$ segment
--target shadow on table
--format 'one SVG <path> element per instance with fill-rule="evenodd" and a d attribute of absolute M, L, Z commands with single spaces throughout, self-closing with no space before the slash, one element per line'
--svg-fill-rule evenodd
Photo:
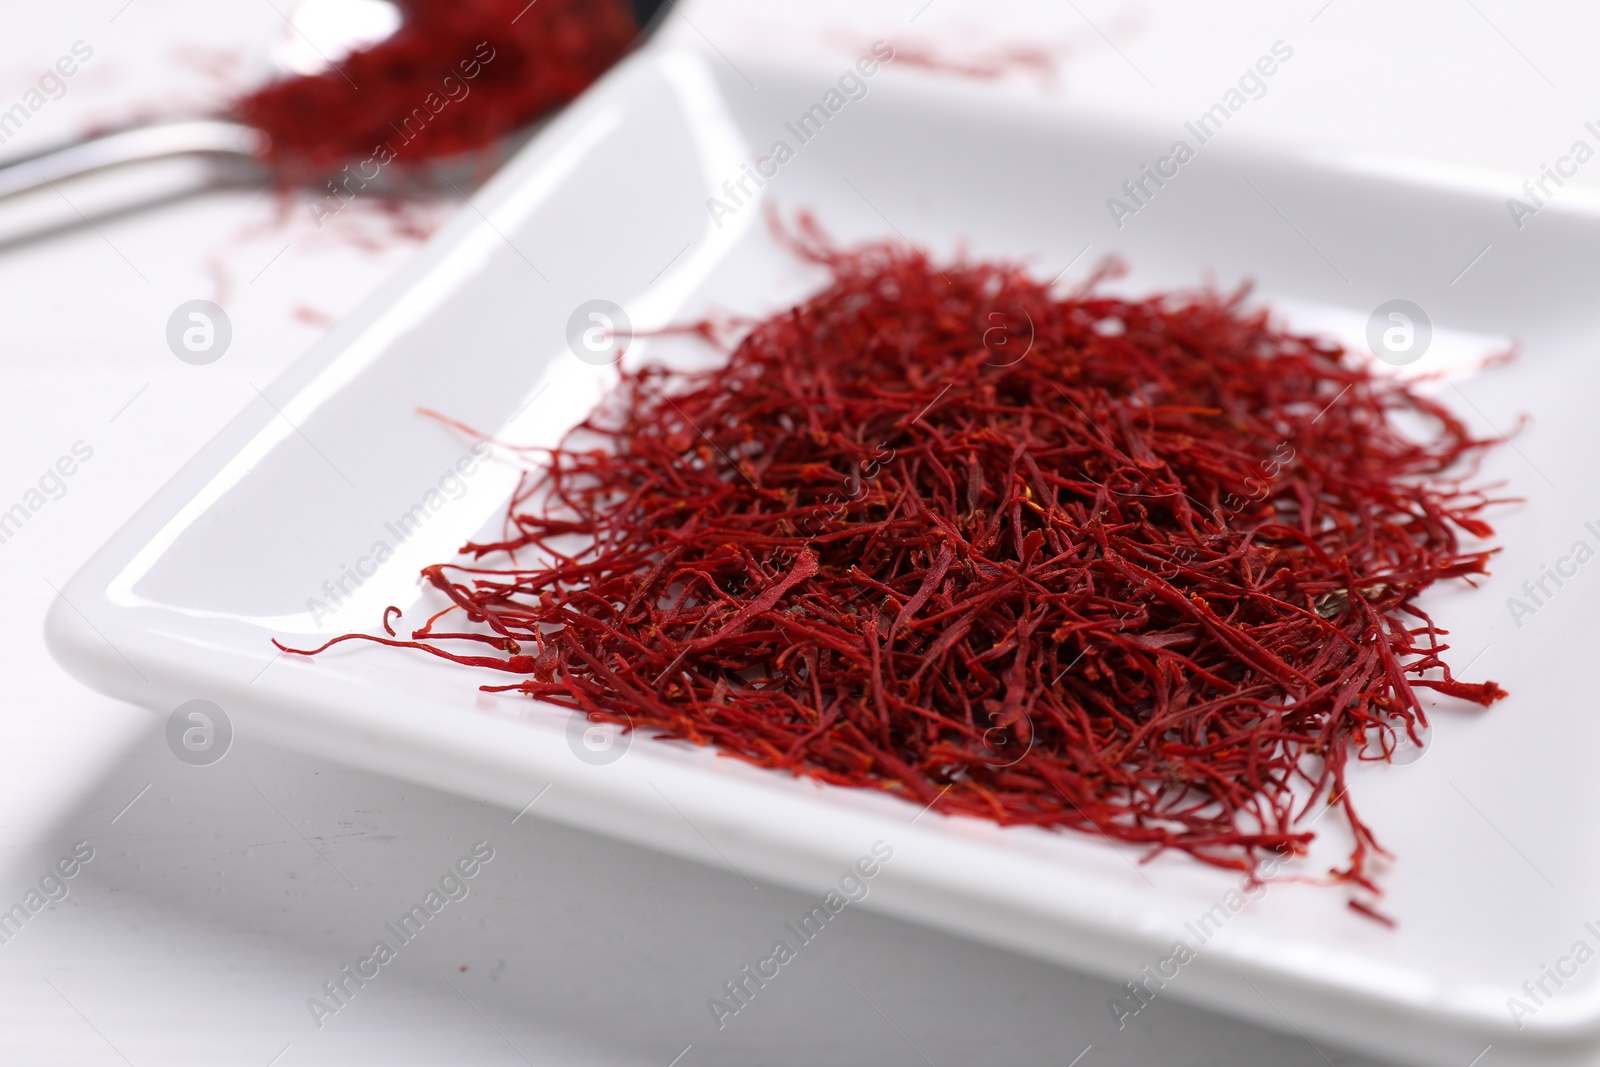
<path fill-rule="evenodd" d="M 351 1062 L 352 1049 L 381 1053 L 385 1064 L 434 1063 L 444 1047 L 474 1063 L 715 1064 L 1031 1065 L 1292 1067 L 1369 1062 L 1161 999 L 1119 1029 L 1109 1001 L 1122 990 L 1103 981 L 849 906 L 804 943 L 789 928 L 821 900 L 765 884 L 756 889 L 739 874 L 612 841 L 512 812 L 242 739 L 211 767 L 186 766 L 151 729 L 60 828 L 60 841 L 89 840 L 97 855 L 75 882 L 72 916 L 54 922 L 83 930 L 136 928 L 150 953 L 177 953 L 181 1000 L 202 999 L 185 1021 L 187 1048 L 227 1048 L 223 1033 L 255 1026 L 259 1047 L 291 1045 L 278 1066 Z M 95 971 L 100 1003 L 149 996 L 147 955 L 107 960 Z M 742 970 L 770 957 L 780 939 L 796 954 L 762 985 Z M 726 984 L 740 982 L 746 992 L 742 1008 Z"/>

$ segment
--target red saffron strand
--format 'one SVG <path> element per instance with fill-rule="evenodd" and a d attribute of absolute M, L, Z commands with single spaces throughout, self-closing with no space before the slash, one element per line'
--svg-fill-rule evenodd
<path fill-rule="evenodd" d="M 327 72 L 275 81 L 234 103 L 234 116 L 270 135 L 268 159 L 286 180 L 322 179 L 350 163 L 348 194 L 393 161 L 403 166 L 483 148 L 579 95 L 629 50 L 639 30 L 626 0 L 404 0 L 401 25 L 388 39 L 352 53 Z"/>
<path fill-rule="evenodd" d="M 1505 695 L 1497 684 L 1457 681 L 1445 661 L 1447 635 L 1416 603 L 1435 581 L 1487 573 L 1489 527 L 1480 515 L 1495 500 L 1463 483 L 1491 441 L 1475 438 L 1444 405 L 1373 373 L 1334 343 L 1281 330 L 1240 291 L 1121 299 L 1099 293 L 1103 275 L 1064 297 L 1009 262 L 934 263 L 921 251 L 886 242 L 840 251 L 804 216 L 791 247 L 831 271 L 831 282 L 802 304 L 754 325 L 716 370 L 623 369 L 617 389 L 530 474 L 512 501 L 505 536 L 422 573 L 450 605 L 405 640 L 349 633 L 303 655 L 352 639 L 399 645 L 525 678 L 489 685 L 832 784 L 880 789 L 951 815 L 1089 832 L 1255 876 L 1265 857 L 1305 854 L 1314 836 L 1302 823 L 1317 797 L 1340 808 L 1355 839 L 1348 863 L 1330 876 L 1376 893 L 1371 861 L 1382 849 L 1347 794 L 1350 757 L 1384 759 L 1426 725 L 1419 687 L 1487 706 Z M 464 637 L 506 654 L 451 651 Z M 1400 416 L 1432 427 L 1426 438 L 1398 428 Z M 436 633 L 434 622 L 459 612 L 466 622 Z"/>

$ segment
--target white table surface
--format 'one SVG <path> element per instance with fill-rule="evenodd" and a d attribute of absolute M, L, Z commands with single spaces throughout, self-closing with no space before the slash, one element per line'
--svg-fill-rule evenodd
<path fill-rule="evenodd" d="M 242 740 L 213 768 L 183 766 L 167 750 L 157 717 L 85 690 L 48 659 L 39 627 L 53 590 L 155 489 L 269 381 L 418 248 L 383 216 L 357 205 L 319 232 L 301 206 L 229 192 L 0 253 L 0 508 L 8 507 L 80 438 L 95 451 L 66 488 L 0 548 L 4 706 L 0 763 L 0 907 L 19 898 L 74 841 L 89 840 L 97 853 L 61 904 L 42 912 L 0 951 L 0 1063 L 67 1065 L 462 1063 L 642 1064 L 707 1063 L 1070 1063 L 1092 1043 L 1080 1066 L 1365 1064 L 1371 1061 L 1162 1001 L 1118 1035 L 1106 1005 L 1114 985 L 863 913 L 719 1033 L 703 1003 L 805 898 L 771 886 L 755 891 L 728 870 L 684 862 Z M 1205 108 L 1279 38 L 1296 54 L 1239 121 L 1239 136 L 1373 149 L 1531 178 L 1600 113 L 1593 45 L 1600 37 L 1600 8 L 1503 0 L 1296 0 L 1292 2 L 863 0 L 705 1 L 688 4 L 676 32 L 701 36 L 729 56 L 770 47 L 846 54 L 878 36 L 961 60 L 1022 44 L 1052 50 L 1061 63 L 1053 81 L 1021 75 L 996 88 L 1177 125 Z M 279 0 L 98 0 L 50 5 L 9 4 L 0 22 L 0 109 L 78 40 L 93 46 L 93 58 L 2 152 L 21 151 L 110 119 L 205 108 L 266 74 L 268 47 L 286 30 Z M 472 892 L 319 1031 L 305 1002 L 475 840 L 497 849 Z M 202 296 L 224 303 L 235 327 L 232 350 L 207 368 L 181 364 L 164 345 L 165 320 L 177 304 Z M 444 219 L 456 204 L 422 205 L 418 218 Z M 1600 167 L 1574 182 L 1600 185 Z"/>

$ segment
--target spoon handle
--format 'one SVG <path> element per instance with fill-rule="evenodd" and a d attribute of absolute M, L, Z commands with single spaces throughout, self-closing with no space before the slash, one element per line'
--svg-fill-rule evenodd
<path fill-rule="evenodd" d="M 0 200 L 30 192 L 65 181 L 127 165 L 187 156 L 199 156 L 246 163 L 254 167 L 267 142 L 266 134 L 245 125 L 218 119 L 193 119 L 126 128 L 8 160 L 0 160 Z"/>

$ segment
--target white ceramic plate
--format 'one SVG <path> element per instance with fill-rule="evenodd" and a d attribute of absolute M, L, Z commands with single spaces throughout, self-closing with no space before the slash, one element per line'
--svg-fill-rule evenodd
<path fill-rule="evenodd" d="M 870 901 L 882 910 L 1118 979 L 1133 979 L 1183 938 L 1198 954 L 1161 993 L 1405 1062 L 1465 1067 L 1492 1042 L 1498 1062 L 1579 1064 L 1600 1052 L 1600 961 L 1584 964 L 1516 1027 L 1506 1002 L 1583 940 L 1600 947 L 1584 921 L 1600 918 L 1600 866 L 1581 836 L 1597 823 L 1596 720 L 1589 706 L 1598 564 L 1584 566 L 1518 627 L 1505 601 L 1588 532 L 1600 513 L 1591 470 L 1600 276 L 1600 214 L 1573 192 L 1517 231 L 1497 180 L 1399 161 L 1244 149 L 1242 136 L 1207 146 L 1119 229 L 1105 201 L 1184 131 L 1112 129 L 990 90 L 884 69 L 804 146 L 784 126 L 820 101 L 845 68 L 783 68 L 741 57 L 759 93 L 721 57 L 659 42 L 615 71 L 502 172 L 406 270 L 332 333 L 167 485 L 73 580 L 47 622 L 52 649 L 89 684 L 166 714 L 188 699 L 210 699 L 253 734 L 520 809 L 547 787 L 535 814 L 812 890 L 881 838 L 896 850 Z M 1486 433 L 1530 410 L 1539 421 L 1488 462 L 1528 502 L 1500 520 L 1506 551 L 1482 590 L 1440 590 L 1429 603 L 1455 634 L 1470 677 L 1499 679 L 1514 695 L 1488 713 L 1440 706 L 1431 749 L 1412 766 L 1361 768 L 1353 785 L 1367 818 L 1398 858 L 1384 877 L 1396 931 L 1354 915 L 1339 890 L 1282 884 L 1233 913 L 1235 880 L 1175 855 L 1136 868 L 1136 854 L 1096 839 L 944 818 L 876 793 L 825 788 L 642 736 L 610 764 L 579 759 L 563 711 L 479 694 L 477 674 L 425 656 L 349 644 L 314 661 L 274 657 L 270 636 L 307 644 L 350 629 L 374 630 L 384 604 L 418 604 L 417 572 L 499 517 L 516 471 L 470 458 L 468 440 L 416 412 L 426 406 L 512 441 L 550 442 L 586 409 L 614 372 L 576 360 L 565 341 L 569 317 L 586 300 L 612 299 L 643 329 L 718 309 L 760 314 L 792 302 L 820 279 L 773 244 L 757 204 L 713 221 L 705 202 L 780 138 L 798 150 L 763 193 L 784 208 L 810 207 L 843 240 L 899 234 L 938 249 L 1031 257 L 1044 278 L 1117 250 L 1135 266 L 1131 290 L 1252 277 L 1308 321 L 1359 328 L 1376 305 L 1399 296 L 1424 306 L 1441 333 L 1434 359 L 1456 376 L 1440 389 Z M 1510 334 L 1527 344 L 1521 364 L 1476 375 L 1463 355 Z M 1304 870 L 1315 874 L 1341 859 L 1348 843 L 1335 815 Z M 690 359 L 689 347 L 656 342 L 654 355 Z M 1204 944 L 1190 925 L 1211 913 Z"/>

